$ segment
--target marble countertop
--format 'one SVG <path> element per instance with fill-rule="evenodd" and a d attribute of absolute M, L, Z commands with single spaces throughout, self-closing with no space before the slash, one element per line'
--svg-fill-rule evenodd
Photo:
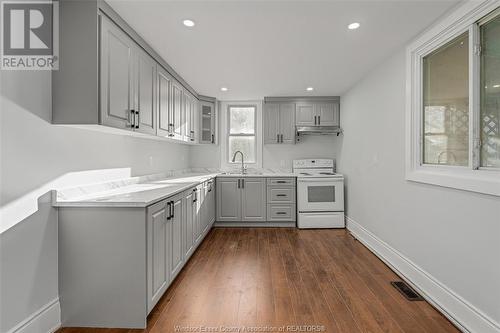
<path fill-rule="evenodd" d="M 54 190 L 52 197 L 53 207 L 146 207 L 160 201 L 189 189 L 211 179 L 218 177 L 232 177 L 236 178 L 259 177 L 297 177 L 294 174 L 285 172 L 277 172 L 265 170 L 261 172 L 251 172 L 243 175 L 236 173 L 213 172 L 201 173 L 185 173 L 175 176 L 169 176 L 165 174 L 161 174 L 137 177 L 111 182 L 88 185 L 65 189 Z"/>
<path fill-rule="evenodd" d="M 124 181 L 119 183 L 115 182 L 93 187 L 94 188 L 83 187 L 71 189 L 54 191 L 53 198 L 53 206 L 58 207 L 145 207 L 182 192 L 216 177 L 217 173 L 209 174 L 185 174 L 181 176 L 162 179 L 150 179 L 140 180 L 135 183 L 128 183 Z"/>
<path fill-rule="evenodd" d="M 274 173 L 268 172 L 250 172 L 245 174 L 237 173 L 223 173 L 225 172 L 218 174 L 217 177 L 224 177 L 245 178 L 252 178 L 250 177 L 259 178 L 281 178 L 292 177 L 296 177 L 297 175 L 292 173 L 288 173 L 278 172 Z"/>

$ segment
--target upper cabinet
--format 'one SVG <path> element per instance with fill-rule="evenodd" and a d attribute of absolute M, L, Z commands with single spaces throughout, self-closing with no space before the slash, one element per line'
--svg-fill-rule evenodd
<path fill-rule="evenodd" d="M 95 0 L 86 1 L 61 1 L 59 6 L 60 24 L 60 47 L 61 61 L 59 71 L 52 71 L 53 99 L 52 123 L 57 124 L 77 125 L 84 128 L 95 129 L 115 128 L 109 132 L 162 137 L 190 143 L 198 143 L 201 133 L 199 126 L 201 119 L 198 95 L 114 10 L 105 1 Z M 214 117 L 210 136 L 214 135 L 215 121 Z"/>
<path fill-rule="evenodd" d="M 215 110 L 216 106 L 216 101 L 207 97 L 200 96 L 199 108 L 200 118 L 200 133 L 199 142 L 206 144 L 216 144 L 216 114 Z"/>
<path fill-rule="evenodd" d="M 296 126 L 339 126 L 339 104 L 337 101 L 321 102 L 313 102 L 309 101 L 307 102 L 303 102 L 297 103 L 296 108 Z"/>
<path fill-rule="evenodd" d="M 295 144 L 295 103 L 264 103 L 264 144 L 275 144 L 280 143 Z"/>

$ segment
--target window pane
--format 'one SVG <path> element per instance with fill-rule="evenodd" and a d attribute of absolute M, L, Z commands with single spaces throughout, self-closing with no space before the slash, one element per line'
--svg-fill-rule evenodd
<path fill-rule="evenodd" d="M 468 33 L 465 33 L 451 42 L 441 47 L 434 52 L 424 57 L 423 62 L 423 96 L 424 116 L 423 133 L 424 137 L 423 154 L 423 164 L 437 164 L 467 166 L 468 162 L 469 121 L 468 112 L 469 87 L 468 74 L 469 69 L 468 60 Z"/>
<path fill-rule="evenodd" d="M 230 107 L 229 111 L 230 115 L 230 134 L 254 134 L 255 132 L 254 124 L 255 120 L 255 107 Z"/>
<path fill-rule="evenodd" d="M 229 162 L 231 162 L 235 151 L 241 151 L 244 155 L 244 159 L 245 163 L 255 163 L 255 136 L 247 137 L 241 137 L 229 136 Z M 238 154 L 236 161 L 236 163 L 241 162 L 241 156 Z"/>
<path fill-rule="evenodd" d="M 480 115 L 481 149 L 481 166 L 486 167 L 500 167 L 500 15 L 481 27 L 481 40 L 482 46 L 481 69 L 481 111 Z"/>

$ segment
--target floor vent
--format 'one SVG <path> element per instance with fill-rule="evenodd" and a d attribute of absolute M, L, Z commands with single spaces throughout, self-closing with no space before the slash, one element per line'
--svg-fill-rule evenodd
<path fill-rule="evenodd" d="M 392 285 L 408 300 L 411 301 L 420 301 L 424 300 L 417 292 L 412 289 L 409 285 L 402 281 L 392 281 L 391 284 Z"/>

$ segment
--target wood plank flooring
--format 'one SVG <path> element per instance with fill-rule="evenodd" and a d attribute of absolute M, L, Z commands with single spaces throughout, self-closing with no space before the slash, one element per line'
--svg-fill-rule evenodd
<path fill-rule="evenodd" d="M 198 328 L 216 327 L 216 332 L 222 332 L 221 327 L 267 327 L 267 332 L 278 332 L 282 326 L 286 332 L 303 325 L 311 325 L 324 332 L 412 332 L 416 333 L 459 332 L 449 321 L 426 302 L 409 302 L 390 285 L 390 281 L 399 279 L 388 267 L 362 245 L 351 237 L 346 230 L 301 230 L 290 228 L 214 228 L 149 316 L 146 330 L 71 328 L 60 329 L 58 333 L 132 333 L 147 332 L 154 333 L 191 331 L 204 332 Z"/>

